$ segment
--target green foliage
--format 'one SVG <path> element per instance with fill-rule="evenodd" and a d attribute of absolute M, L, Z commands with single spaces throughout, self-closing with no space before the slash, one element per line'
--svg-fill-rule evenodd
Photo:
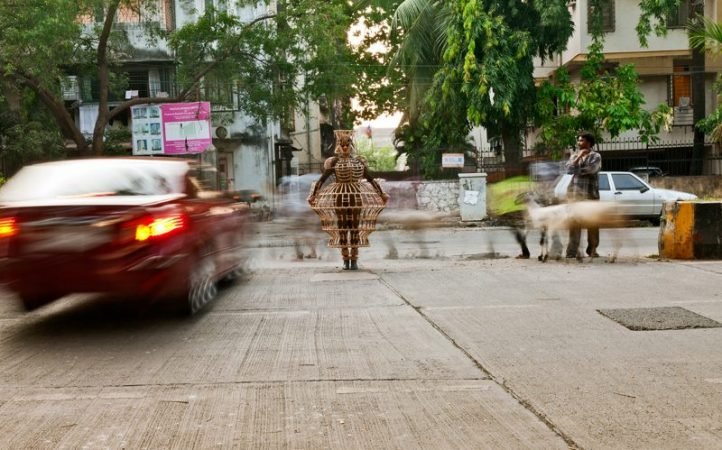
<path fill-rule="evenodd" d="M 571 18 L 565 1 L 559 0 L 545 0 L 537 2 L 523 2 L 456 0 L 452 4 L 445 51 L 442 66 L 436 74 L 430 96 L 438 100 L 436 105 L 430 107 L 437 110 L 462 109 L 469 125 L 482 125 L 493 135 L 504 136 L 507 165 L 515 165 L 518 159 L 518 138 L 532 115 L 536 99 L 533 75 L 533 60 L 535 56 L 547 57 L 564 49 L 573 29 Z"/>
<path fill-rule="evenodd" d="M 378 172 L 387 171 L 391 171 L 395 170 L 397 151 L 391 146 L 375 146 L 371 140 L 360 140 L 357 144 L 357 153 L 366 160 L 370 170 Z"/>
<path fill-rule="evenodd" d="M 710 135 L 713 142 L 722 142 L 722 105 L 720 105 L 711 113 L 706 117 L 697 123 L 696 126 L 701 130 Z"/>
<path fill-rule="evenodd" d="M 116 20 L 119 11 L 135 11 L 137 22 L 131 27 L 145 31 L 149 48 L 164 40 L 172 50 L 165 58 L 176 63 L 176 97 L 165 99 L 138 98 L 122 102 L 113 108 L 112 114 L 120 114 L 134 104 L 146 102 L 204 100 L 204 83 L 211 79 L 224 80 L 233 89 L 245 113 L 262 121 L 284 117 L 288 112 L 323 94 L 331 94 L 333 98 L 352 97 L 352 85 L 357 79 L 350 58 L 351 52 L 345 39 L 352 15 L 353 5 L 343 0 L 283 0 L 276 2 L 277 12 L 264 14 L 262 8 L 254 8 L 258 16 L 248 23 L 224 11 L 208 8 L 195 22 L 171 31 L 160 30 L 156 10 L 161 3 L 156 0 L 28 0 L 20 2 L 0 2 L 0 73 L 37 94 L 52 114 L 64 134 L 75 140 L 79 150 L 86 152 L 87 143 L 66 109 L 61 95 L 60 80 L 69 73 L 97 80 L 102 111 L 106 111 L 107 101 L 103 94 L 123 91 L 129 87 L 124 64 L 135 57 L 138 50 L 129 45 L 129 28 Z M 111 118 L 102 113 L 92 142 L 95 153 L 103 153 L 106 140 L 104 131 Z M 238 8 L 257 6 L 256 0 L 237 0 L 232 5 Z M 296 83 L 304 77 L 307 83 Z"/>
<path fill-rule="evenodd" d="M 65 158 L 66 154 L 61 137 L 57 131 L 48 131 L 47 123 L 34 120 L 14 124 L 0 129 L 0 140 L 4 142 L 0 147 L 0 158 L 6 171 L 5 175 L 10 176 L 25 165 L 32 163 Z"/>
<path fill-rule="evenodd" d="M 107 130 L 105 134 L 105 154 L 108 155 L 127 156 L 132 154 L 132 148 L 127 145 L 131 142 L 132 136 L 132 131 L 128 128 L 123 127 L 123 128 L 114 129 L 112 128 Z"/>
<path fill-rule="evenodd" d="M 553 158 L 561 157 L 565 149 L 574 147 L 577 133 L 581 130 L 589 130 L 597 136 L 599 143 L 601 132 L 606 131 L 613 138 L 628 130 L 637 130 L 643 143 L 656 142 L 659 131 L 663 126 L 669 127 L 672 116 L 672 110 L 667 104 L 660 104 L 651 112 L 644 109 L 644 97 L 639 88 L 638 76 L 633 65 L 621 65 L 611 70 L 605 64 L 600 9 L 593 7 L 592 27 L 592 38 L 587 59 L 581 71 L 581 81 L 575 84 L 571 83 L 569 75 L 565 68 L 558 69 L 553 79 L 544 82 L 537 90 L 538 100 L 536 106 L 535 125 L 540 128 L 540 141 L 537 145 L 537 151 Z M 595 0 L 601 2 L 607 0 Z"/>
<path fill-rule="evenodd" d="M 31 93 L 23 97 L 16 91 L 0 82 L 0 164 L 4 171 L 3 176 L 11 176 L 24 165 L 35 162 L 64 158 L 66 153 L 59 130 L 55 127 L 51 117 L 39 104 L 37 98 Z"/>
<path fill-rule="evenodd" d="M 692 47 L 700 49 L 706 49 L 718 54 L 722 54 L 722 24 L 715 22 L 708 18 L 702 18 L 689 26 L 689 40 Z M 710 135 L 713 142 L 722 142 L 722 105 L 716 108 L 711 114 L 696 124 L 697 127 Z M 718 95 L 722 94 L 722 78 L 718 78 L 715 83 L 714 90 Z"/>
<path fill-rule="evenodd" d="M 555 80 L 541 87 L 538 100 L 532 77 L 534 56 L 548 58 L 564 49 L 573 31 L 573 26 L 566 0 L 544 0 L 532 2 L 509 2 L 505 0 L 407 0 L 382 4 L 398 4 L 392 34 L 397 33 L 400 38 L 394 62 L 400 66 L 407 80 L 405 103 L 406 123 L 396 132 L 411 160 L 428 177 L 437 176 L 441 150 L 462 141 L 470 125 L 482 124 L 493 135 L 504 137 L 507 162 L 513 158 L 516 149 L 509 147 L 533 117 L 543 126 L 540 147 L 551 154 L 574 144 L 578 128 L 607 129 L 613 134 L 638 126 L 644 140 L 653 140 L 658 129 L 669 118 L 669 109 L 662 105 L 652 112 L 645 112 L 633 68 L 627 68 L 595 78 L 602 70 L 603 59 L 589 62 L 585 86 L 589 92 L 573 88 L 566 73 L 560 72 Z M 642 11 L 637 29 L 639 40 L 645 45 L 649 33 L 665 34 L 668 14 L 679 4 L 679 0 L 641 0 Z M 602 12 L 610 0 L 591 0 L 593 45 L 589 53 L 601 55 L 603 47 Z M 555 115 L 555 111 L 571 111 L 581 107 L 583 113 Z"/>
<path fill-rule="evenodd" d="M 641 0 L 639 3 L 641 14 L 636 29 L 638 37 L 642 46 L 647 48 L 648 42 L 648 36 L 653 33 L 657 36 L 665 36 L 668 28 L 667 26 L 668 18 L 673 11 L 679 6 L 682 0 Z M 602 0 L 593 0 L 596 1 L 604 1 Z"/>

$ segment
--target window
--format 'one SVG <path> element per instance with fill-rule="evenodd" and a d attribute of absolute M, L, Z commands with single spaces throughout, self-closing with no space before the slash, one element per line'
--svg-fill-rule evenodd
<path fill-rule="evenodd" d="M 667 20 L 667 28 L 682 28 L 686 26 L 688 21 L 693 15 L 693 10 L 690 5 L 690 0 L 681 0 L 679 5 L 674 13 L 668 15 Z"/>
<path fill-rule="evenodd" d="M 211 102 L 213 111 L 231 111 L 235 110 L 237 105 L 235 101 L 236 91 L 236 87 L 235 82 L 224 77 L 209 75 L 204 80 L 204 85 L 205 99 Z"/>
<path fill-rule="evenodd" d="M 227 11 L 228 7 L 228 0 L 205 0 L 205 10 L 208 11 L 212 9 L 215 11 L 219 11 L 223 12 Z"/>
<path fill-rule="evenodd" d="M 610 186 L 607 174 L 600 173 L 598 176 L 599 186 L 599 190 L 602 191 L 608 191 L 610 190 Z"/>
<path fill-rule="evenodd" d="M 164 68 L 160 70 L 160 91 L 163 92 L 168 93 L 169 96 L 175 96 L 176 92 L 174 79 L 175 79 L 174 73 L 172 68 Z"/>
<path fill-rule="evenodd" d="M 587 15 L 587 28 L 590 32 L 592 28 L 592 18 L 594 11 L 594 2 L 601 9 L 602 31 L 606 33 L 615 31 L 615 0 L 596 0 L 596 2 L 588 0 Z"/>
<path fill-rule="evenodd" d="M 687 62 L 674 62 L 673 73 L 669 87 L 668 97 L 669 97 L 670 106 L 686 108 L 691 106 L 692 92 L 692 88 L 690 70 L 690 64 Z"/>
<path fill-rule="evenodd" d="M 128 83 L 127 90 L 134 91 L 138 91 L 138 97 L 149 97 L 149 76 L 147 70 L 140 70 L 136 71 L 127 71 Z"/>
<path fill-rule="evenodd" d="M 633 176 L 628 174 L 613 174 L 612 176 L 615 186 L 617 190 L 634 190 L 639 191 L 646 187 L 643 183 Z"/>

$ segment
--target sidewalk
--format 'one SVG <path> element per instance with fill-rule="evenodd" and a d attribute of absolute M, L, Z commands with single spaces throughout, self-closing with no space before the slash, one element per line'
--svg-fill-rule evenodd
<path fill-rule="evenodd" d="M 264 270 L 279 270 L 293 277 L 274 293 L 285 299 L 290 292 L 301 293 L 302 305 L 312 298 L 314 306 L 340 319 L 332 339 L 344 335 L 346 350 L 360 351 L 353 370 L 360 379 L 428 380 L 420 384 L 404 384 L 403 390 L 412 396 L 400 398 L 397 388 L 365 381 L 337 390 L 344 422 L 357 431 L 371 424 L 366 408 L 349 420 L 345 394 L 357 396 L 358 405 L 370 405 L 387 425 L 413 434 L 412 442 L 394 438 L 384 425 L 358 447 L 404 447 L 403 442 L 419 448 L 630 448 L 641 449 L 722 448 L 722 327 L 722 262 L 676 262 L 647 257 L 654 248 L 655 229 L 631 230 L 644 238 L 613 265 L 601 259 L 585 263 L 522 261 L 507 257 L 473 258 L 474 237 L 488 232 L 500 238 L 510 234 L 501 230 L 431 229 L 425 240 L 448 248 L 440 257 L 384 259 L 382 249 L 363 249 L 358 273 L 343 272 L 333 251 L 320 260 L 290 261 L 277 254 Z M 446 393 L 432 399 L 421 393 L 428 391 Z M 375 365 L 384 360 L 385 370 Z M 359 438 L 355 430 L 347 435 Z"/>

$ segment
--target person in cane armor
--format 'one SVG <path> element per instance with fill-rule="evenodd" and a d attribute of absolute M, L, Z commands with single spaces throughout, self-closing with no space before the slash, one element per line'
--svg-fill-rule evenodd
<path fill-rule="evenodd" d="M 358 270 L 358 248 L 369 246 L 368 236 L 375 228 L 378 216 L 387 204 L 389 197 L 378 182 L 370 176 L 366 160 L 355 154 L 353 140 L 353 131 L 345 130 L 335 130 L 336 144 L 335 155 L 324 161 L 324 173 L 312 187 L 308 199 L 309 206 L 320 216 L 322 229 L 329 234 L 328 247 L 340 249 L 344 270 Z M 323 184 L 334 174 L 334 181 L 326 186 Z"/>

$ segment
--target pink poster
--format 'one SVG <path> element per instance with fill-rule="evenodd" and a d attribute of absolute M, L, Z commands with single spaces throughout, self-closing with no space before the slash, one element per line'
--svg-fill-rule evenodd
<path fill-rule="evenodd" d="M 163 146 L 164 154 L 177 154 L 200 153 L 209 148 L 212 144 L 210 123 L 211 117 L 209 102 L 195 102 L 193 103 L 169 103 L 160 105 L 163 127 Z"/>

